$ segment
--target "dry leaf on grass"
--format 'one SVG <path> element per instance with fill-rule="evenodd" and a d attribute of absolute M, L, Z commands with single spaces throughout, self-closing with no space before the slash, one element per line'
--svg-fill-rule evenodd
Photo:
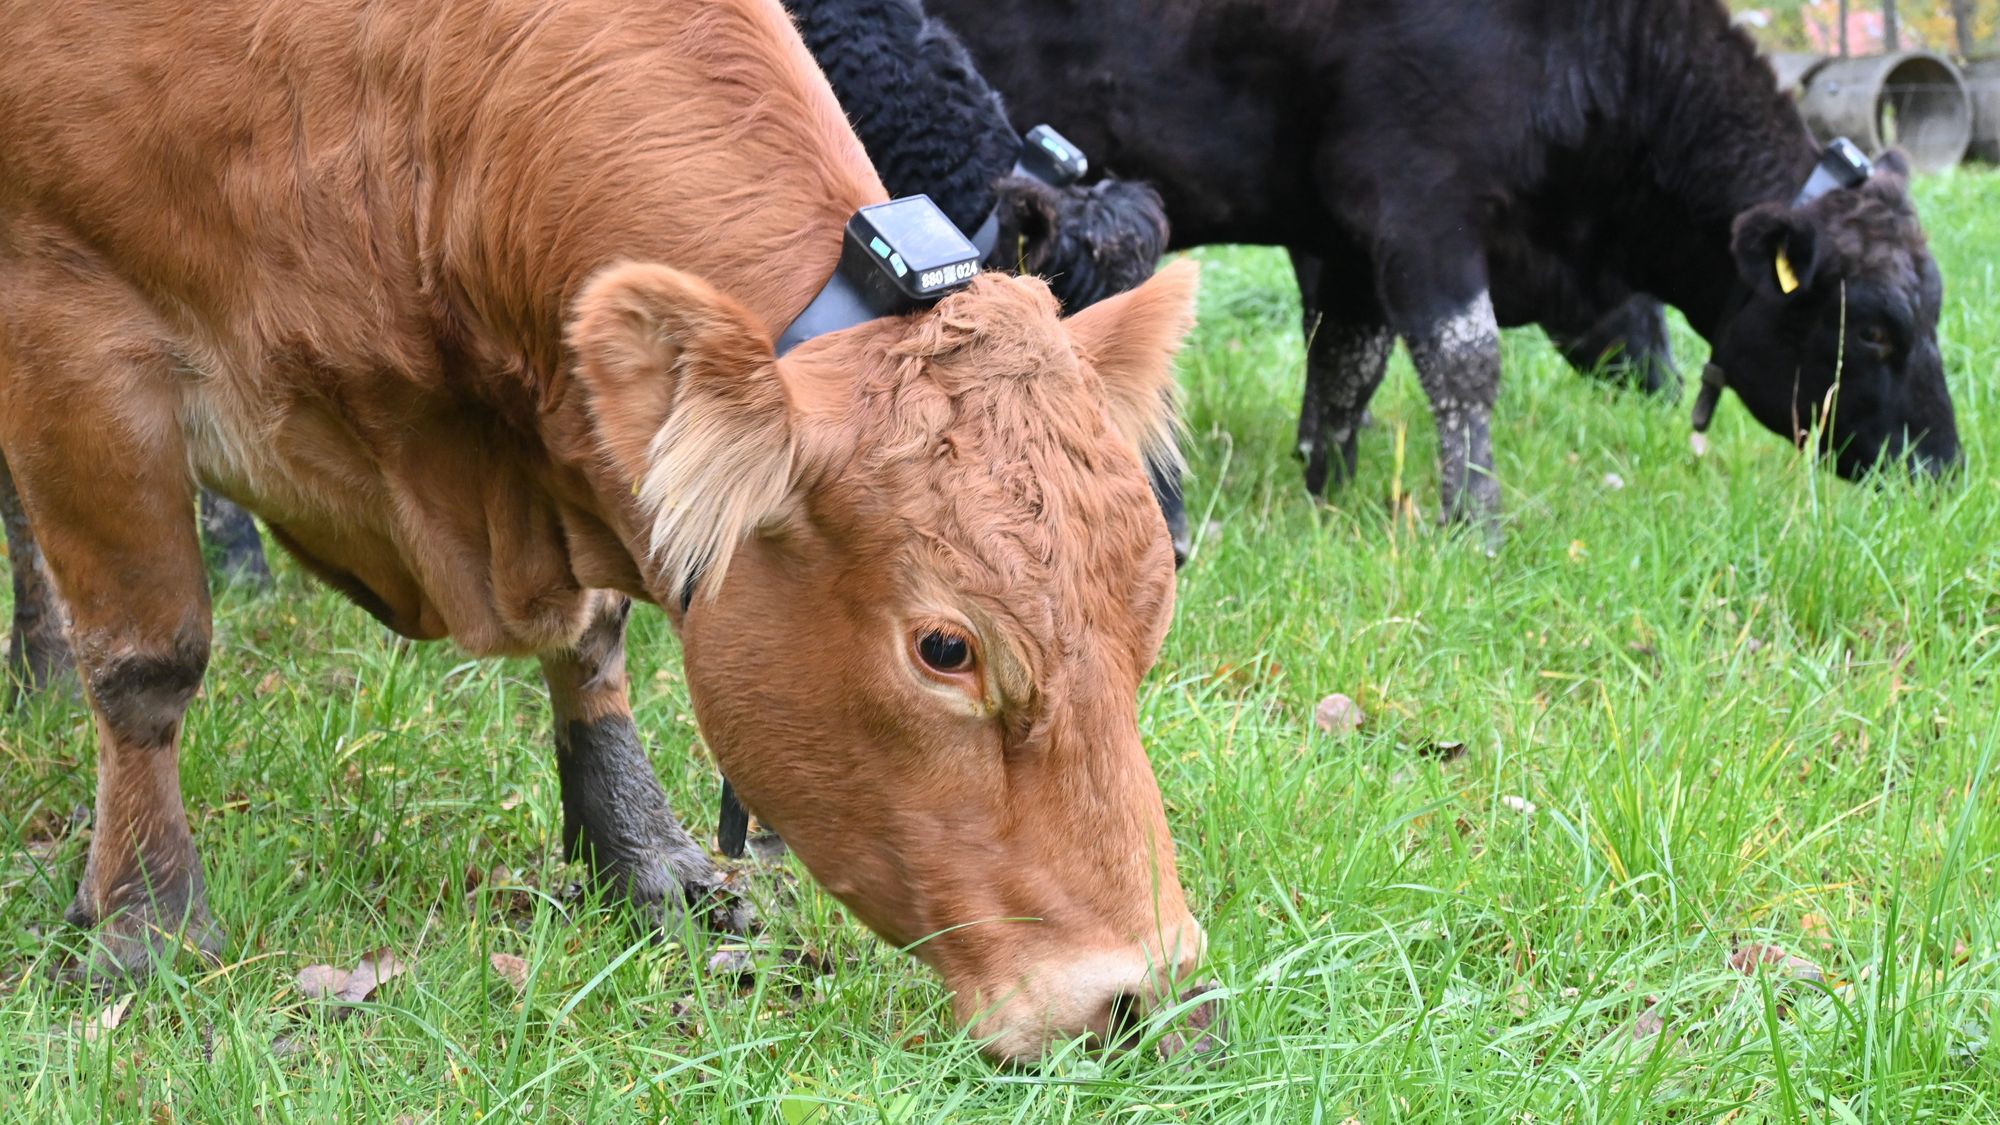
<path fill-rule="evenodd" d="M 326 999 L 349 1005 L 368 1000 L 380 986 L 408 971 L 409 967 L 393 950 L 385 946 L 361 958 L 353 970 L 341 970 L 325 965 L 313 965 L 301 970 L 296 979 L 297 986 L 309 999 Z"/>
<path fill-rule="evenodd" d="M 1825 983 L 1828 979 L 1823 969 L 1813 961 L 1787 953 L 1776 945 L 1757 943 L 1739 943 L 1732 951 L 1728 959 L 1729 968 L 1741 974 L 1753 977 L 1761 967 L 1768 967 L 1773 975 Z"/>
<path fill-rule="evenodd" d="M 1156 1047 L 1161 1060 L 1179 1063 L 1184 1066 L 1197 1065 L 1218 1066 L 1225 1060 L 1227 1021 L 1222 1015 L 1220 997 L 1211 997 L 1196 1004 L 1183 1014 L 1175 1030 L 1163 1035 Z M 1191 1000 L 1206 992 L 1216 990 L 1219 986 L 1215 981 L 1187 988 L 1181 995 L 1182 1001 Z"/>
<path fill-rule="evenodd" d="M 1466 751 L 1466 745 L 1462 741 L 1436 740 L 1417 744 L 1413 752 L 1420 757 L 1443 762 L 1453 762 L 1463 757 Z"/>
<path fill-rule="evenodd" d="M 525 992 L 531 965 L 524 958 L 506 953 L 496 952 L 490 955 L 490 964 L 496 973 L 511 984 L 517 992 Z"/>
<path fill-rule="evenodd" d="M 1661 1013 L 1658 998 L 1648 997 L 1646 1006 L 1638 1015 L 1629 1029 L 1629 1037 L 1635 1041 L 1643 1041 L 1660 1035 L 1664 1029 L 1664 1019 Z"/>
<path fill-rule="evenodd" d="M 1347 695 L 1336 693 L 1322 698 L 1315 707 L 1314 720 L 1318 728 L 1328 734 L 1337 736 L 1353 733 L 1366 721 L 1366 716 L 1356 701 Z"/>
<path fill-rule="evenodd" d="M 84 1041 L 94 1044 L 110 1031 L 118 1027 L 123 1021 L 135 997 L 136 993 L 128 993 L 107 1006 L 84 1025 L 83 1032 Z"/>

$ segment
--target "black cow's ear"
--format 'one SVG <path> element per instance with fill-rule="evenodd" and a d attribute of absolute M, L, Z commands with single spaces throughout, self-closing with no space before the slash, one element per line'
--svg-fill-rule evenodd
<path fill-rule="evenodd" d="M 1734 224 L 1732 248 L 1741 276 L 1754 291 L 1786 297 L 1812 288 L 1819 261 L 1817 230 L 1808 217 L 1791 207 L 1768 203 L 1740 214 Z"/>
<path fill-rule="evenodd" d="M 987 264 L 993 267 L 1026 274 L 1039 274 L 1049 260 L 1060 215 L 1060 203 L 1053 188 L 1034 178 L 1010 176 L 999 183 L 996 189 L 999 222 L 998 241 Z"/>
<path fill-rule="evenodd" d="M 1860 188 L 1864 193 L 1871 194 L 1892 206 L 1907 210 L 1909 206 L 1908 193 L 1910 167 L 1902 150 L 1891 148 L 1876 158 L 1873 172 Z"/>

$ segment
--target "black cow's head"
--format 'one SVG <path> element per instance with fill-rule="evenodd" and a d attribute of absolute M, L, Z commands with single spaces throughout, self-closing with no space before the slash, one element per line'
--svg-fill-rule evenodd
<path fill-rule="evenodd" d="M 1090 185 L 1052 186 L 1032 177 L 1013 175 L 998 184 L 1000 231 L 989 265 L 1044 277 L 1067 313 L 1073 313 L 1104 298 L 1136 287 L 1152 275 L 1167 245 L 1168 224 L 1161 198 L 1151 187 L 1138 182 L 1109 179 Z"/>
<path fill-rule="evenodd" d="M 1803 206 L 1764 204 L 1736 217 L 1732 250 L 1749 295 L 1715 347 L 1714 358 L 1727 382 L 1761 424 L 1803 446 L 1818 425 L 1821 454 L 1832 456 L 1839 476 L 1855 480 L 1882 462 L 1906 460 L 1914 470 L 1935 475 L 1957 464 L 1961 451 L 1936 337 L 1943 286 L 1907 192 L 1907 164 L 1893 151 L 1878 161 L 1873 175 L 1853 188 L 1838 188 Z"/>

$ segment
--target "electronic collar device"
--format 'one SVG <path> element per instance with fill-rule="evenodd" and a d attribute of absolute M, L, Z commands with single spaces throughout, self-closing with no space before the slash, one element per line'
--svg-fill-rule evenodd
<path fill-rule="evenodd" d="M 832 277 L 778 339 L 777 354 L 782 355 L 806 340 L 878 318 L 916 311 L 968 282 L 977 273 L 982 255 L 925 195 L 914 195 L 863 208 L 846 223 L 841 257 Z"/>
<path fill-rule="evenodd" d="M 1089 169 L 1088 160 L 1081 150 L 1049 125 L 1043 124 L 1030 129 L 1023 140 L 1010 175 L 1032 177 L 1055 187 L 1064 187 L 1079 181 Z M 997 202 L 971 239 L 983 259 L 993 251 L 998 239 L 999 206 Z"/>
<path fill-rule="evenodd" d="M 1839 137 L 1830 142 L 1821 154 L 1812 174 L 1793 202 L 1794 207 L 1809 204 L 1837 188 L 1856 188 L 1869 177 L 1873 170 L 1872 162 L 1852 141 L 1844 137 Z"/>
<path fill-rule="evenodd" d="M 1849 138 L 1839 137 L 1830 142 L 1822 152 L 1809 178 L 1792 202 L 1794 208 L 1808 205 L 1836 189 L 1859 187 L 1873 172 L 1873 163 Z M 1725 373 L 1717 364 L 1709 363 L 1704 367 L 1700 388 L 1692 412 L 1692 429 L 1698 433 L 1706 433 L 1726 384 Z M 1788 294 L 1798 288 L 1799 281 L 1782 247 L 1774 263 L 1781 286 Z"/>

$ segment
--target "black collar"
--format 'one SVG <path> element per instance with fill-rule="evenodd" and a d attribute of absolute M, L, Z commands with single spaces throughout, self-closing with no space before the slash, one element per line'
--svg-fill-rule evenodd
<path fill-rule="evenodd" d="M 840 257 L 833 272 L 809 304 L 780 335 L 775 348 L 780 357 L 807 340 L 879 318 L 917 311 L 972 280 L 982 257 L 927 196 L 916 194 L 861 208 L 846 222 Z"/>

